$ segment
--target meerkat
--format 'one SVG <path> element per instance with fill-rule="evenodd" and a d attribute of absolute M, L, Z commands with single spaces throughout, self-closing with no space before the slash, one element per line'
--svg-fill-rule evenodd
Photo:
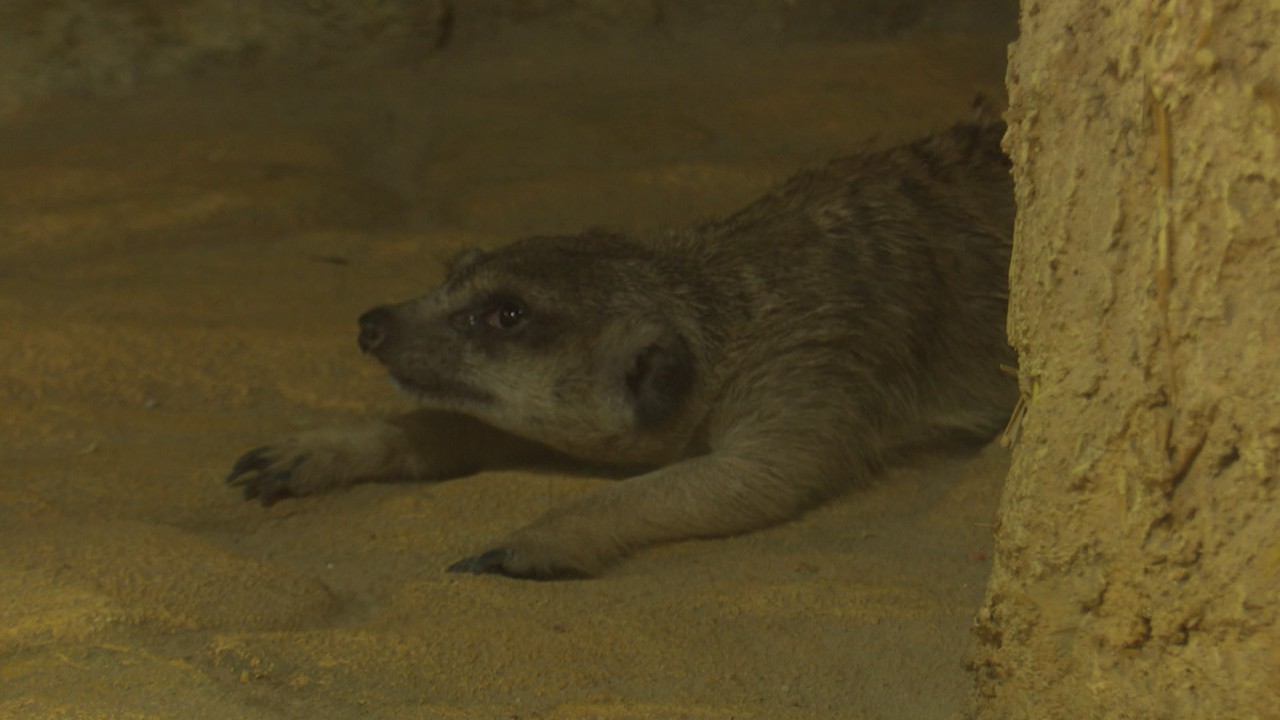
<path fill-rule="evenodd" d="M 800 175 L 726 219 L 638 238 L 592 230 L 578 235 L 528 238 L 494 251 L 470 251 L 453 262 L 441 287 L 417 299 L 373 308 L 359 317 L 358 347 L 382 363 L 399 387 L 420 401 L 421 410 L 360 427 L 304 433 L 248 452 L 235 463 L 227 481 L 263 504 L 384 478 L 447 479 L 492 468 L 558 463 L 567 458 L 621 468 L 633 475 L 551 511 L 447 569 L 528 578 L 592 577 L 639 548 L 663 542 L 737 534 L 784 521 L 874 473 L 888 450 L 939 435 L 961 433 L 988 440 L 1004 426 L 1017 396 L 1016 382 L 1000 366 L 1016 363 L 1006 339 L 1007 275 L 1015 208 L 1008 160 L 1001 150 L 1002 122 L 976 119 L 892 150 L 863 152 Z"/>

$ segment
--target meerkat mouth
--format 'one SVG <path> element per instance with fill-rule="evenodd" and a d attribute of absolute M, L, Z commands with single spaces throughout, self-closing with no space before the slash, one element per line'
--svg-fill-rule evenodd
<path fill-rule="evenodd" d="M 410 378 L 391 371 L 389 378 L 393 386 L 401 393 L 421 403 L 432 404 L 465 402 L 470 404 L 491 402 L 494 398 L 491 394 L 463 383 L 435 376 L 424 378 Z"/>

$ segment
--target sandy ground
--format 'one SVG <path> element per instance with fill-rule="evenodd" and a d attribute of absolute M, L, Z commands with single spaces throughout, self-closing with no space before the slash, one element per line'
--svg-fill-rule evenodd
<path fill-rule="evenodd" d="M 441 484 L 381 484 L 260 509 L 221 483 L 230 462 L 244 450 L 289 432 L 402 408 L 377 367 L 355 350 L 354 317 L 371 305 L 415 295 L 440 278 L 442 261 L 465 245 L 497 245 L 518 235 L 601 225 L 626 229 L 675 223 L 730 210 L 798 168 L 858 147 L 908 138 L 958 119 L 977 90 L 1000 95 L 1004 52 L 1001 44 L 923 38 L 891 45 L 690 48 L 673 41 L 621 48 L 533 44 L 525 41 L 448 52 L 418 68 L 341 70 L 288 78 L 241 78 L 162 88 L 119 102 L 64 101 L 28 111 L 0 132 L 0 717 L 26 718 L 948 718 L 963 709 L 972 682 L 964 667 L 969 627 L 989 569 L 990 526 L 1006 461 L 1003 451 L 922 456 L 798 521 L 748 536 L 654 548 L 592 582 L 536 583 L 448 574 L 442 568 L 548 508 L 607 480 L 528 473 L 493 473 Z"/>

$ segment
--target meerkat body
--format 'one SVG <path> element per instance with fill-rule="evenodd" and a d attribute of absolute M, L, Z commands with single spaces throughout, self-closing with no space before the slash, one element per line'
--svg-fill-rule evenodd
<path fill-rule="evenodd" d="M 967 123 L 900 148 L 852 156 L 800 175 L 726 220 L 638 239 L 602 233 L 526 239 L 492 252 L 472 252 L 456 260 L 441 288 L 417 300 L 373 309 L 361 317 L 360 347 L 381 361 L 401 387 L 421 400 L 424 410 L 361 428 L 307 433 L 248 453 L 236 463 L 229 480 L 265 503 L 389 476 L 441 479 L 485 469 L 570 458 L 647 470 L 551 512 L 450 569 L 530 577 L 591 576 L 635 549 L 657 542 L 739 533 L 787 519 L 874 471 L 885 450 L 934 435 L 961 433 L 988 439 L 1002 427 L 1016 399 L 1016 383 L 999 366 L 1015 362 L 1005 338 L 1007 276 L 1014 208 L 1008 161 L 999 149 L 1002 124 Z"/>

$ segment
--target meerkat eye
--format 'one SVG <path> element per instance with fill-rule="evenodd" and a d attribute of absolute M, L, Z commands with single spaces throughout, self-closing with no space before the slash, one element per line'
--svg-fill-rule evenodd
<path fill-rule="evenodd" d="M 501 330 L 510 330 L 524 322 L 526 312 L 524 306 L 517 302 L 505 302 L 487 316 L 486 321 L 491 327 Z"/>

